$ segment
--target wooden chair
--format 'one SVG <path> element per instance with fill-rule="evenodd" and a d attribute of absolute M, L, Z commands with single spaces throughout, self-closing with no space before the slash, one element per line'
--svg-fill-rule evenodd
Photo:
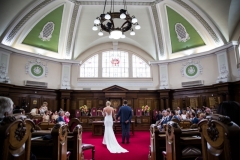
<path fill-rule="evenodd" d="M 94 160 L 95 148 L 95 146 L 91 144 L 89 144 L 81 143 L 81 149 L 83 153 L 82 153 L 83 155 L 84 151 L 91 149 L 92 151 L 92 160 Z M 76 118 L 72 118 L 69 123 L 69 125 L 68 123 L 70 133 L 74 131 L 75 127 L 81 124 L 80 120 Z M 75 154 L 75 153 L 76 152 L 72 153 Z"/>
<path fill-rule="evenodd" d="M 238 125 L 231 121 L 229 117 L 221 115 L 212 115 L 207 117 L 207 119 L 201 121 L 198 125 L 200 129 L 202 145 L 203 157 L 204 160 L 212 160 L 210 159 L 219 160 L 229 159 L 234 160 L 238 160 L 239 158 L 240 131 L 240 127 Z"/>
<path fill-rule="evenodd" d="M 193 135 L 199 135 L 199 132 L 197 133 L 189 131 L 188 133 L 186 132 L 182 132 L 182 131 L 178 124 L 172 121 L 171 121 L 167 123 L 166 134 L 166 159 L 169 160 L 179 160 L 192 158 L 196 158 L 199 156 L 201 156 L 201 150 L 197 147 L 200 147 L 201 143 L 201 140 L 198 138 L 194 138 Z"/>
<path fill-rule="evenodd" d="M 79 125 L 76 125 L 72 131 L 68 133 L 68 151 L 72 151 L 71 152 L 70 160 L 84 160 L 84 159 L 82 151 L 82 126 L 78 124 Z"/>
<path fill-rule="evenodd" d="M 80 118 L 81 117 L 81 113 L 80 110 L 75 110 L 75 116 L 76 118 Z"/>
<path fill-rule="evenodd" d="M 96 107 L 93 107 L 91 110 L 91 115 L 93 116 L 97 116 L 97 111 Z"/>
<path fill-rule="evenodd" d="M 31 148 L 32 153 L 36 156 L 38 160 L 64 160 L 68 159 L 69 153 L 68 151 L 67 153 L 67 139 L 68 131 L 67 133 L 68 128 L 66 124 L 58 123 L 53 127 L 53 128 L 51 132 L 51 138 L 47 139 L 49 140 L 44 140 L 44 138 L 40 137 L 36 137 L 32 139 L 32 143 Z"/>
<path fill-rule="evenodd" d="M 0 124 L 0 159 L 3 160 L 10 160 L 8 159 L 15 160 L 13 159 L 22 160 L 30 160 L 31 140 L 31 135 L 35 126 L 33 122 L 29 119 L 24 119 L 26 120 L 21 119 L 17 119 L 14 117 L 8 116 L 10 117 L 5 117 L 1 123 Z"/>

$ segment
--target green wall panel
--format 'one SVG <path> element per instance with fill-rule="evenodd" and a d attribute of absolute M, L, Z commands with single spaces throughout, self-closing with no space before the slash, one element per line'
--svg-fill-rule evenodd
<path fill-rule="evenodd" d="M 60 31 L 61 27 L 62 17 L 64 6 L 62 5 L 47 15 L 37 23 L 25 38 L 23 42 L 21 43 L 36 47 L 44 49 L 51 51 L 58 52 L 58 48 Z M 42 30 L 45 24 L 49 22 L 53 22 L 55 24 L 54 26 L 54 30 L 51 37 L 50 41 L 42 41 L 39 37 L 40 33 Z"/>
<path fill-rule="evenodd" d="M 184 18 L 175 11 L 169 7 L 167 7 L 167 11 L 169 26 L 170 35 L 172 48 L 172 53 L 173 53 L 189 49 L 205 45 L 204 41 L 202 39 L 198 33 L 190 23 Z M 190 38 L 188 41 L 184 42 L 179 42 L 177 35 L 175 31 L 175 24 L 177 23 L 181 23 L 185 28 L 190 37 Z"/>

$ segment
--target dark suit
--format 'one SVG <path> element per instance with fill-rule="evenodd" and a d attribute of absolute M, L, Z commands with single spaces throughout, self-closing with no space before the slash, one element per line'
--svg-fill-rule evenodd
<path fill-rule="evenodd" d="M 128 106 L 124 106 L 120 107 L 120 108 L 116 117 L 117 120 L 119 116 L 120 117 L 120 121 L 122 129 L 122 141 L 124 144 L 126 138 L 127 142 L 128 143 L 129 143 L 129 139 L 130 135 L 129 134 L 130 130 L 130 126 L 132 115 L 132 109 Z M 128 121 L 126 124 L 125 121 L 126 121 L 128 120 Z"/>

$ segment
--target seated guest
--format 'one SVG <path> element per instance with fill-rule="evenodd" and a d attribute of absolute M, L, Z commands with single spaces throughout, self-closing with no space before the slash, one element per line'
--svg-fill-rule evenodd
<path fill-rule="evenodd" d="M 43 116 L 43 122 L 49 122 L 50 118 L 49 114 L 51 113 L 49 111 L 45 111 L 44 115 Z"/>
<path fill-rule="evenodd" d="M 210 108 L 206 108 L 205 111 L 206 115 L 211 115 L 211 109 Z"/>
<path fill-rule="evenodd" d="M 56 120 L 59 116 L 57 111 L 55 111 L 52 115 L 51 119 L 54 121 L 56 121 Z"/>
<path fill-rule="evenodd" d="M 65 113 L 64 120 L 67 125 L 68 123 L 70 120 L 69 121 L 70 113 L 68 111 Z"/>
<path fill-rule="evenodd" d="M 182 110 L 181 112 L 180 107 L 179 108 L 178 106 L 176 111 L 178 111 L 178 114 L 181 115 L 182 114 Z M 176 115 L 177 115 L 177 114 L 176 113 Z"/>
<path fill-rule="evenodd" d="M 47 102 L 43 102 L 43 104 L 40 108 L 39 110 L 40 114 L 44 114 L 46 110 L 47 112 L 48 108 L 47 106 L 49 104 Z"/>
<path fill-rule="evenodd" d="M 62 122 L 66 122 L 64 120 L 64 111 L 59 111 L 59 116 L 56 120 L 56 123 Z"/>
<path fill-rule="evenodd" d="M 176 116 L 176 114 L 174 110 L 171 110 L 170 116 L 169 117 L 169 121 L 175 118 L 176 119 L 180 121 L 181 120 L 177 117 L 179 116 Z"/>
<path fill-rule="evenodd" d="M 186 114 L 186 110 L 183 110 L 182 115 L 181 113 L 182 120 L 184 120 L 188 117 L 186 117 L 187 115 Z"/>
<path fill-rule="evenodd" d="M 38 109 L 39 108 L 35 107 L 31 110 L 30 114 L 33 115 L 39 114 L 38 113 Z"/>
<path fill-rule="evenodd" d="M 160 110 L 156 116 L 156 121 L 157 121 L 161 120 L 163 116 L 161 112 Z"/>
<path fill-rule="evenodd" d="M 199 121 L 197 117 L 196 118 L 195 113 L 192 112 L 191 115 L 191 121 L 193 124 L 197 124 Z"/>
<path fill-rule="evenodd" d="M 3 118 L 7 116 L 12 114 L 13 110 L 13 101 L 9 98 L 0 96 L 0 120 L 1 122 Z"/>
<path fill-rule="evenodd" d="M 218 114 L 224 115 L 230 117 L 230 119 L 234 122 L 239 126 L 240 126 L 240 104 L 238 102 L 232 101 L 224 101 L 220 103 L 218 108 L 217 113 Z"/>
<path fill-rule="evenodd" d="M 199 117 L 199 121 L 201 121 L 201 120 L 206 118 L 206 115 L 204 113 L 200 113 Z"/>

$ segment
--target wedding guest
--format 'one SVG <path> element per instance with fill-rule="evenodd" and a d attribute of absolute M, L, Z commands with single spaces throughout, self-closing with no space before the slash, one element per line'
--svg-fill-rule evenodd
<path fill-rule="evenodd" d="M 183 110 L 183 113 L 181 114 L 182 120 L 184 120 L 188 117 L 186 117 L 187 115 L 186 114 L 186 110 Z"/>
<path fill-rule="evenodd" d="M 234 101 L 224 101 L 220 103 L 218 108 L 217 113 L 218 114 L 224 115 L 230 117 L 230 119 L 234 122 L 239 126 L 240 126 L 240 117 L 239 119 L 240 113 L 240 104 L 238 102 Z"/>
<path fill-rule="evenodd" d="M 35 107 L 31 110 L 30 114 L 33 115 L 39 114 L 38 113 L 38 109 L 39 108 Z"/>
<path fill-rule="evenodd" d="M 173 110 L 171 110 L 169 118 L 169 121 L 173 119 L 174 118 L 180 121 L 180 120 L 176 115 L 175 111 Z"/>
<path fill-rule="evenodd" d="M 43 104 L 39 109 L 40 114 L 44 114 L 46 110 L 47 112 L 48 108 L 47 106 L 49 104 L 47 102 L 43 102 Z"/>
<path fill-rule="evenodd" d="M 186 120 L 189 120 L 191 118 L 190 113 L 186 113 Z"/>
<path fill-rule="evenodd" d="M 199 121 L 201 121 L 201 120 L 206 118 L 206 115 L 204 113 L 200 113 L 199 117 Z"/>
<path fill-rule="evenodd" d="M 45 111 L 43 117 L 43 122 L 49 122 L 50 118 L 49 114 L 51 113 L 49 111 Z"/>
<path fill-rule="evenodd" d="M 157 121 L 161 120 L 163 116 L 161 112 L 160 110 L 156 116 L 156 121 Z"/>
<path fill-rule="evenodd" d="M 13 101 L 9 98 L 0 96 L 0 121 L 2 121 L 2 119 L 6 116 L 11 115 L 13 111 Z"/>
<path fill-rule="evenodd" d="M 178 106 L 176 111 L 178 111 L 178 114 L 181 115 L 182 113 L 181 108 L 180 110 L 180 106 L 179 108 Z"/>
<path fill-rule="evenodd" d="M 193 124 L 197 124 L 199 121 L 197 117 L 196 118 L 195 113 L 192 112 L 191 115 L 191 121 Z"/>
<path fill-rule="evenodd" d="M 65 113 L 64 120 L 66 124 L 68 124 L 70 120 L 69 117 L 70 117 L 70 113 L 68 111 L 66 112 Z"/>
<path fill-rule="evenodd" d="M 64 111 L 59 111 L 59 116 L 56 120 L 57 124 L 59 122 L 65 122 L 64 119 Z"/>
<path fill-rule="evenodd" d="M 56 121 L 56 120 L 59 116 L 57 111 L 55 111 L 52 115 L 51 119 L 55 121 Z"/>

